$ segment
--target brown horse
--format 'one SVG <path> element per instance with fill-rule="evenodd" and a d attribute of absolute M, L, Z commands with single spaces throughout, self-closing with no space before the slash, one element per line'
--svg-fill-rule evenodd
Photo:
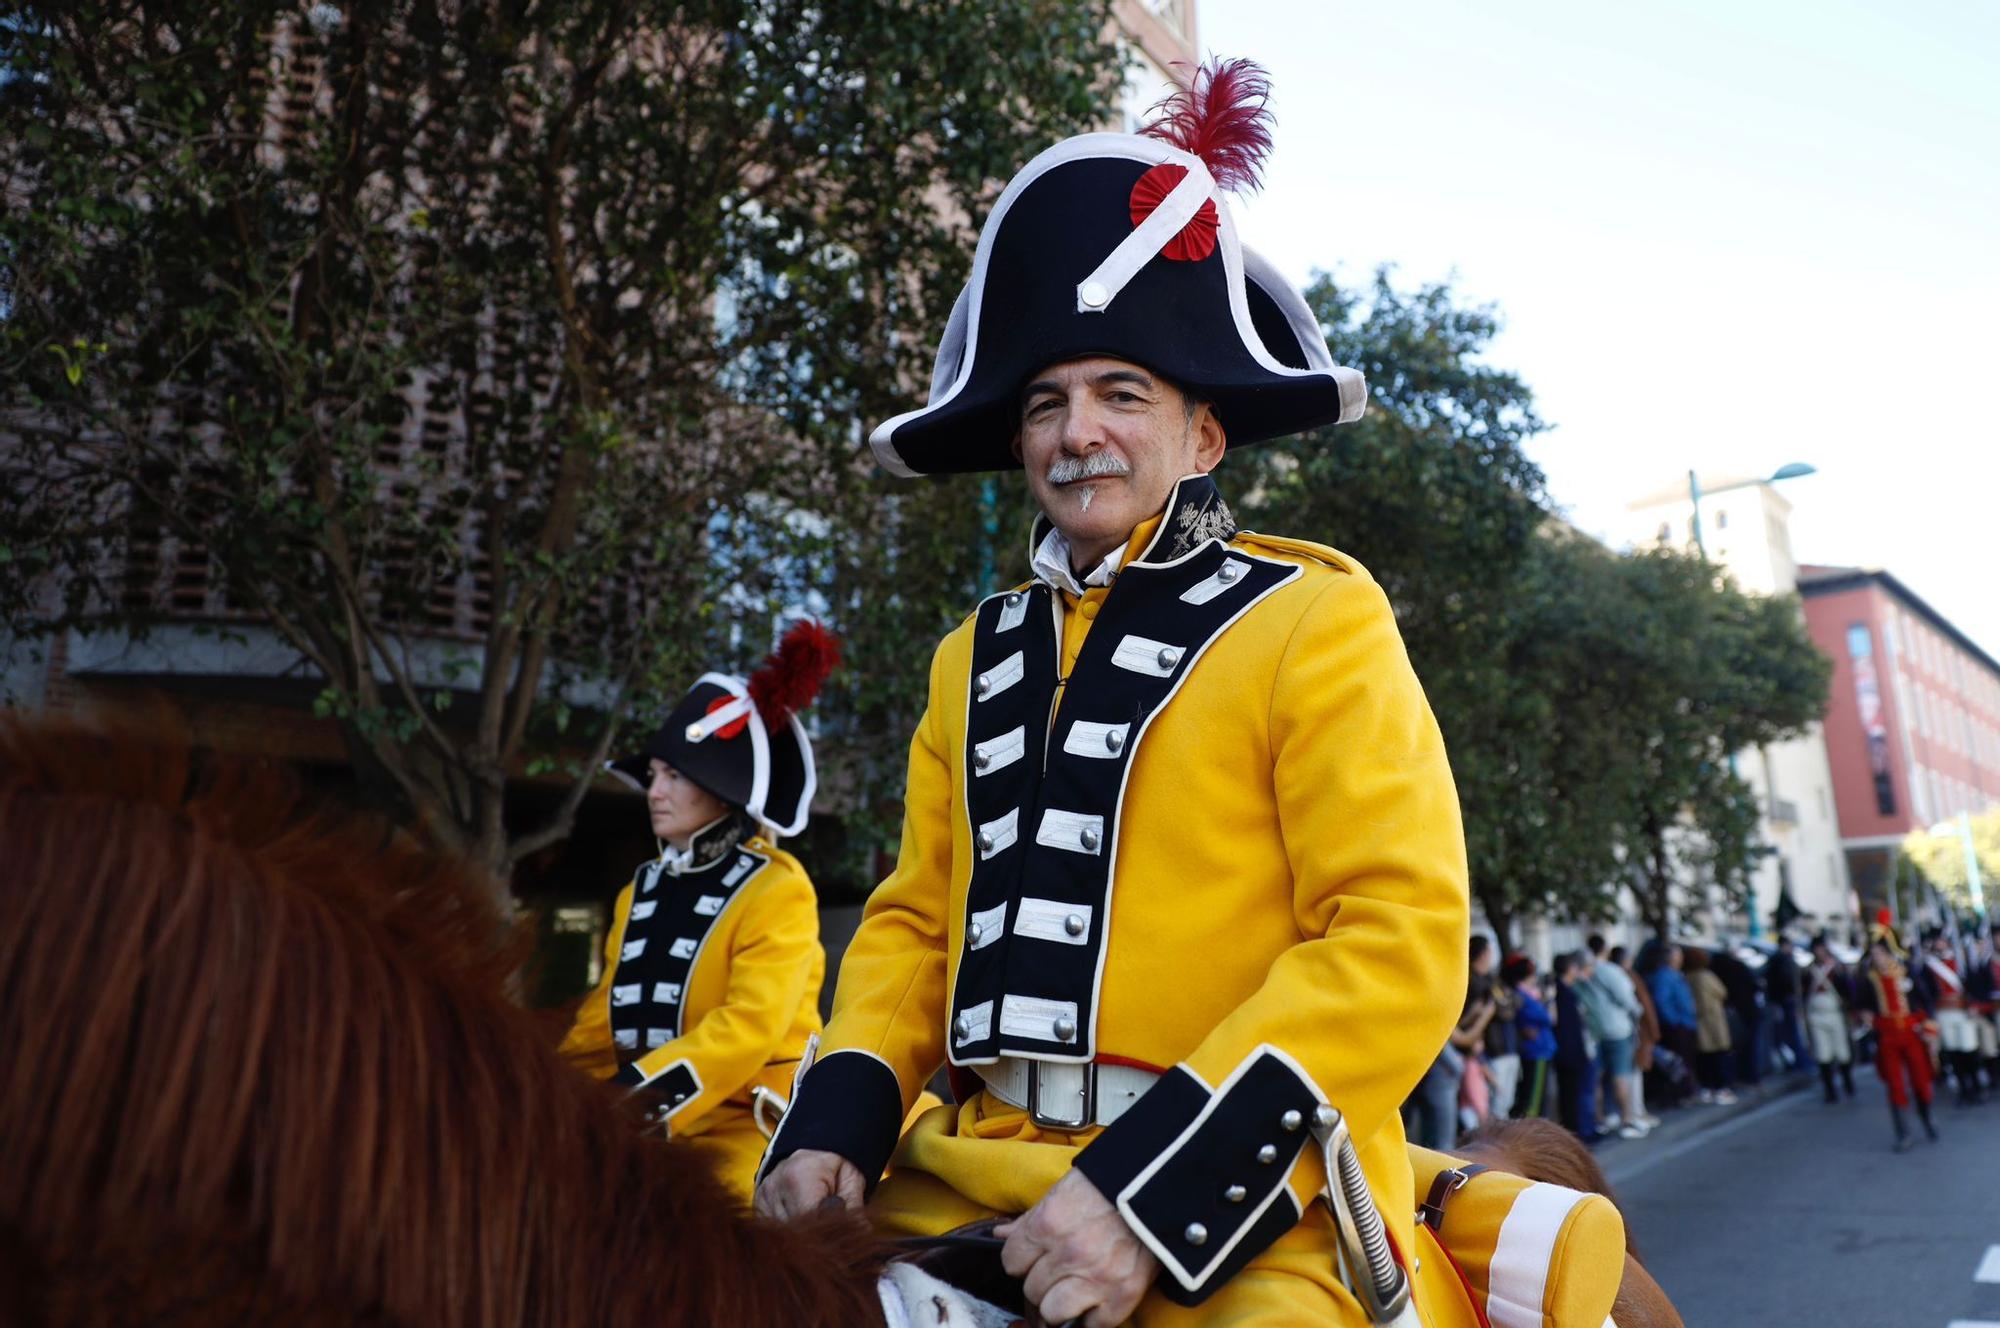
<path fill-rule="evenodd" d="M 281 768 L 192 754 L 185 743 L 0 719 L 0 1299 L 6 1324 L 526 1325 L 879 1324 L 878 1247 L 858 1218 L 835 1214 L 788 1228 L 741 1212 L 693 1148 L 644 1137 L 628 1107 L 555 1056 L 552 1030 L 504 994 L 518 958 L 472 876 L 364 817 L 313 811 Z"/>
<path fill-rule="evenodd" d="M 784 1227 L 738 1209 L 696 1149 L 646 1136 L 631 1104 L 556 1057 L 557 1030 L 506 995 L 523 947 L 505 935 L 477 879 L 373 819 L 313 808 L 280 766 L 195 754 L 185 742 L 0 717 L 0 1323 L 38 1325 L 340 1324 L 568 1328 L 572 1325 L 875 1325 L 884 1321 L 876 1284 L 885 1253 L 858 1218 L 834 1213 Z M 1466 1150 L 1503 1169 L 1602 1193 L 1593 1161 L 1570 1137 L 1513 1125 Z M 1650 1279 L 1629 1256 L 1616 1321 L 1623 1328 L 1680 1324 Z M 963 1307 L 912 1283 L 906 1267 L 897 1290 L 939 1323 L 959 1323 Z M 956 1265 L 936 1255 L 932 1269 L 967 1286 L 998 1273 L 976 1248 Z"/>

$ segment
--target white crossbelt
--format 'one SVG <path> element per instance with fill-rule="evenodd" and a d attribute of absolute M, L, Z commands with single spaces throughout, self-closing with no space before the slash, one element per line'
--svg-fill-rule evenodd
<path fill-rule="evenodd" d="M 1035 1104 L 1044 1119 L 1075 1120 L 1085 1096 L 1087 1075 L 1094 1071 L 1096 1080 L 1093 1120 L 1075 1126 L 1080 1129 L 1088 1123 L 1107 1127 L 1121 1117 L 1161 1076 L 1152 1070 L 1117 1064 L 1087 1065 L 1002 1057 L 994 1064 L 974 1066 L 990 1093 L 1012 1106 L 1026 1110 L 1031 1109 L 1031 1086 L 1035 1088 Z M 1039 1073 L 1039 1085 L 1032 1082 Z"/>

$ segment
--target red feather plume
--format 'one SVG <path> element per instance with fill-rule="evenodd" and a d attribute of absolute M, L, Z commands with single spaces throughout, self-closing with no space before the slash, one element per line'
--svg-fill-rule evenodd
<path fill-rule="evenodd" d="M 1173 92 L 1152 108 L 1153 120 L 1138 132 L 1159 138 L 1201 158 L 1221 188 L 1250 191 L 1259 187 L 1262 166 L 1271 149 L 1273 117 L 1269 109 L 1270 83 L 1267 71 L 1250 59 L 1213 60 L 1195 68 L 1187 86 Z"/>
<path fill-rule="evenodd" d="M 828 675 L 839 663 L 842 648 L 838 637 L 818 622 L 802 619 L 785 633 L 776 651 L 748 678 L 748 691 L 767 728 L 783 726 L 793 715 L 811 704 Z"/>

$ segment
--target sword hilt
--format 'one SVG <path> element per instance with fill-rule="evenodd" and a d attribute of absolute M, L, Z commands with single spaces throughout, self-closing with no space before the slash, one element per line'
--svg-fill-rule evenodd
<path fill-rule="evenodd" d="M 1312 1133 L 1321 1146 L 1327 1186 L 1326 1199 L 1333 1217 L 1346 1279 L 1375 1324 L 1388 1324 L 1397 1320 L 1409 1306 L 1410 1282 L 1394 1258 L 1382 1217 L 1367 1186 L 1350 1133 L 1340 1112 L 1324 1104 L 1315 1110 Z"/>

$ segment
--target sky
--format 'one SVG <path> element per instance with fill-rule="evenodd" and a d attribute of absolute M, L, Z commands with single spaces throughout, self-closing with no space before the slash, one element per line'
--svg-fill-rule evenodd
<path fill-rule="evenodd" d="M 1522 3 L 1203 0 L 1197 13 L 1203 53 L 1256 58 L 1272 73 L 1276 144 L 1261 193 L 1234 205 L 1245 241 L 1302 284 L 1319 268 L 1357 280 L 1390 261 L 1408 283 L 1452 277 L 1464 297 L 1500 307 L 1506 327 L 1485 358 L 1524 377 L 1553 429 L 1531 446 L 1556 503 L 1577 525 L 1618 545 L 1630 538 L 1626 503 L 1701 474 L 1754 475 L 1804 461 L 1819 473 L 1784 482 L 1800 562 L 1886 567 L 1994 655 L 2000 655 L 2000 6 L 1988 2 L 1716 0 L 1625 5 L 1549 0 Z"/>

